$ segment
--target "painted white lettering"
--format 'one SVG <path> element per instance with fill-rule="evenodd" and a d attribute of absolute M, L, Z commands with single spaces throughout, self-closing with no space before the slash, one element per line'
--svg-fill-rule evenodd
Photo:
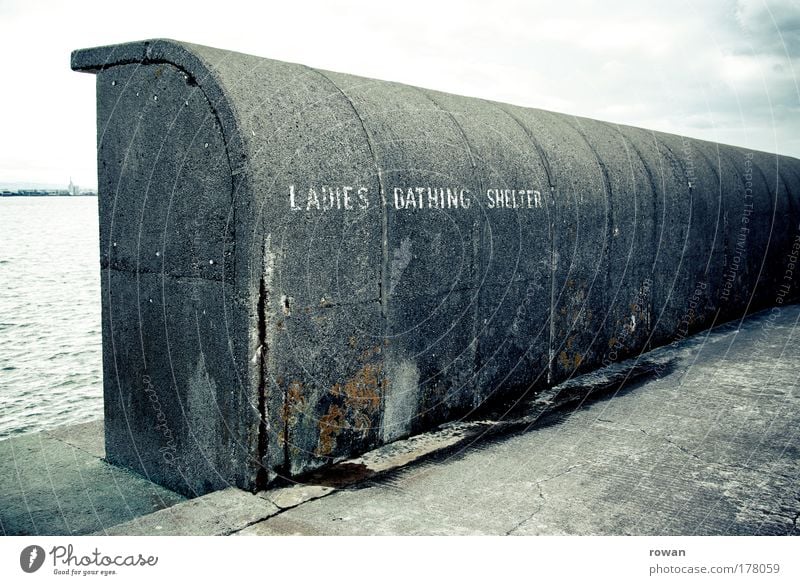
<path fill-rule="evenodd" d="M 458 204 L 458 196 L 456 192 L 454 192 L 448 187 L 446 190 L 447 204 L 447 208 L 457 208 Z"/>
<path fill-rule="evenodd" d="M 314 185 L 303 188 L 291 183 L 288 187 L 288 206 L 291 211 L 309 211 L 313 209 L 321 211 L 343 210 L 348 211 L 368 209 L 371 204 L 368 187 L 363 187 L 348 185 Z M 470 209 L 472 201 L 470 189 L 463 187 L 400 186 L 392 188 L 394 208 L 398 210 L 411 209 L 419 210 L 430 209 L 448 210 L 453 209 Z M 538 209 L 543 207 L 543 200 L 541 192 L 535 189 L 513 189 L 487 188 L 485 192 L 485 205 L 487 209 Z M 745 204 L 743 224 L 747 225 L 750 220 L 749 215 L 753 213 L 754 206 Z M 385 193 L 381 189 L 379 205 L 393 205 L 386 198 Z M 305 192 L 305 204 L 302 202 Z"/>
<path fill-rule="evenodd" d="M 315 191 L 313 187 L 310 187 L 308 193 L 307 200 L 306 211 L 310 210 L 312 206 L 319 210 L 320 208 L 320 204 L 317 192 Z"/>
<path fill-rule="evenodd" d="M 292 185 L 289 185 L 289 199 L 290 209 L 293 210 L 301 210 L 299 209 L 301 208 L 296 205 L 295 196 L 295 187 L 292 183 Z"/>
<path fill-rule="evenodd" d="M 328 210 L 333 209 L 335 204 L 335 198 L 333 190 L 326 186 L 322 186 L 321 190 L 322 192 L 322 210 Z"/>
<path fill-rule="evenodd" d="M 369 208 L 368 188 L 362 187 L 358 189 L 359 208 L 365 210 Z"/>
<path fill-rule="evenodd" d="M 352 186 L 342 186 L 342 200 L 343 206 L 345 210 L 352 210 L 353 208 L 350 196 L 350 192 L 354 190 Z"/>
<path fill-rule="evenodd" d="M 436 188 L 427 187 L 428 199 L 428 207 L 433 208 L 437 208 L 441 207 L 440 202 L 439 195 Z"/>
<path fill-rule="evenodd" d="M 469 190 L 462 188 L 459 192 L 459 203 L 463 209 L 467 209 L 471 206 L 471 201 L 469 197 Z"/>
<path fill-rule="evenodd" d="M 414 189 L 409 187 L 407 191 L 406 198 L 406 207 L 407 209 L 413 206 L 416 210 L 417 206 L 417 202 L 414 193 Z"/>

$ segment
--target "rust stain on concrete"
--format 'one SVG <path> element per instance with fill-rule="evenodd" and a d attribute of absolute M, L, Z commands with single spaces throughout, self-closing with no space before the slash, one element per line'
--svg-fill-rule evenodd
<path fill-rule="evenodd" d="M 331 391 L 334 395 L 343 396 L 346 406 L 355 411 L 364 411 L 373 412 L 380 407 L 381 400 L 380 393 L 383 368 L 381 364 L 371 363 L 365 365 L 350 379 L 345 382 L 343 386 L 338 384 L 334 385 Z"/>
<path fill-rule="evenodd" d="M 345 423 L 345 411 L 336 404 L 331 404 L 327 413 L 320 418 L 319 426 L 320 432 L 318 443 L 315 453 L 318 456 L 324 456 L 332 453 L 336 445 L 336 438 L 341 431 Z"/>

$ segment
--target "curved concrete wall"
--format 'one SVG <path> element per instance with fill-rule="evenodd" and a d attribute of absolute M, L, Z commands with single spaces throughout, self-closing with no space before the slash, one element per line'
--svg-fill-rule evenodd
<path fill-rule="evenodd" d="M 72 68 L 97 74 L 99 175 L 107 457 L 184 493 L 203 493 L 232 484 L 255 490 L 282 474 L 295 475 L 468 413 L 495 396 L 515 397 L 794 296 L 800 213 L 800 162 L 795 159 L 597 121 L 346 75 L 176 41 L 156 40 L 74 52 Z"/>

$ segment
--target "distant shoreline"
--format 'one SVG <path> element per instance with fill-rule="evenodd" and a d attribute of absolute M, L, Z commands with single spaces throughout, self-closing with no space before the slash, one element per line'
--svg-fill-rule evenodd
<path fill-rule="evenodd" d="M 97 193 L 83 193 L 79 195 L 73 195 L 62 193 L 32 192 L 22 191 L 20 192 L 6 192 L 0 193 L 0 198 L 7 197 L 65 197 L 69 198 L 80 197 L 97 197 Z"/>

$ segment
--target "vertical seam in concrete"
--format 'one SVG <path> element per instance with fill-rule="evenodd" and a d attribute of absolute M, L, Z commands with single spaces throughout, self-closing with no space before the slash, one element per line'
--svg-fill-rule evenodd
<path fill-rule="evenodd" d="M 690 144 L 694 146 L 692 152 L 696 152 L 708 166 L 715 177 L 718 185 L 720 212 L 723 218 L 725 217 L 725 211 L 722 205 L 722 163 L 720 162 L 719 166 L 715 166 L 711 159 L 699 148 L 699 144 L 703 144 L 703 141 L 696 141 L 688 142 L 688 138 L 684 136 L 678 136 L 684 144 Z M 689 178 L 684 168 L 683 175 L 689 190 L 689 224 L 686 230 L 686 238 L 688 243 L 691 232 L 692 219 L 694 216 L 694 190 L 691 188 Z M 715 231 L 713 241 L 711 245 L 711 250 L 706 267 L 702 274 L 706 277 L 709 276 L 708 271 L 714 251 L 714 246 L 717 240 L 717 235 Z M 722 312 L 722 307 L 717 307 L 716 311 L 709 327 L 714 327 Z M 719 163 L 719 144 L 712 143 L 717 149 Z M 719 221 L 717 221 L 717 231 L 719 228 Z"/>
<path fill-rule="evenodd" d="M 753 282 L 753 288 L 745 310 L 745 314 L 749 312 L 750 305 L 755 297 L 759 281 L 764 272 L 764 268 L 766 263 L 774 229 L 775 229 L 775 221 L 778 204 L 779 187 L 776 180 L 776 188 L 771 202 L 773 207 L 770 222 L 768 238 L 764 250 L 759 268 L 758 274 Z M 783 185 L 788 197 L 788 186 L 780 171 L 779 160 L 776 168 L 777 178 Z M 751 160 L 751 167 L 757 168 L 752 159 Z M 766 192 L 769 196 L 769 187 Z M 759 174 L 763 174 L 759 168 Z"/>
<path fill-rule="evenodd" d="M 659 142 L 655 132 L 651 132 L 659 167 L 661 182 L 660 180 L 662 212 L 661 215 L 662 234 L 665 225 L 667 192 L 666 183 L 666 171 L 662 155 L 658 147 L 660 143 Z M 654 191 L 653 210 L 653 242 L 655 250 L 651 267 L 651 272 L 655 274 L 656 266 L 658 257 L 661 251 L 661 239 L 658 232 L 658 201 Z"/>
<path fill-rule="evenodd" d="M 722 186 L 721 167 L 715 167 L 709 158 L 705 154 L 699 147 L 694 149 L 711 169 L 716 178 L 717 182 L 719 186 L 718 190 L 719 194 L 719 205 L 724 218 L 724 211 L 722 208 Z M 707 277 L 709 276 L 709 269 L 713 255 L 714 247 L 716 243 L 719 222 L 717 220 L 714 238 L 709 255 L 709 259 L 703 274 Z M 722 313 L 722 307 L 717 306 L 716 311 L 712 319 L 710 326 L 712 329 L 716 324 Z M 718 144 L 714 144 L 718 149 Z M 690 188 L 690 194 L 693 192 Z"/>
<path fill-rule="evenodd" d="M 493 106 L 498 110 L 504 113 L 518 125 L 531 142 L 543 164 L 544 171 L 548 181 L 548 185 L 551 190 L 555 188 L 555 184 L 553 180 L 551 167 L 543 149 L 529 129 L 523 124 L 519 118 L 510 111 L 506 105 L 487 101 L 487 103 Z"/>
<path fill-rule="evenodd" d="M 385 351 L 387 345 L 389 333 L 388 301 L 389 289 L 389 268 L 388 233 L 388 216 L 385 187 L 383 178 L 382 169 L 377 157 L 373 139 L 361 115 L 351 99 L 338 84 L 333 81 L 330 77 L 321 71 L 307 66 L 302 66 L 322 77 L 328 83 L 342 96 L 353 112 L 361 127 L 364 134 L 368 150 L 375 166 L 380 195 L 381 217 L 381 243 L 379 272 L 379 294 L 380 312 L 382 320 L 382 345 Z M 384 422 L 386 401 L 387 375 L 386 365 L 384 365 L 384 378 L 380 383 L 382 392 L 380 414 L 382 429 Z M 386 357 L 384 352 L 383 364 L 386 364 Z"/>
<path fill-rule="evenodd" d="M 786 204 L 788 209 L 790 222 L 791 221 L 792 213 L 791 213 L 794 208 L 792 196 L 789 183 L 785 178 L 783 174 L 779 170 L 779 175 L 780 179 L 784 186 L 785 193 L 787 203 Z M 777 195 L 777 191 L 776 189 L 775 202 L 775 208 L 777 211 L 778 200 Z M 763 172 L 759 169 L 759 171 L 763 177 Z"/>
<path fill-rule="evenodd" d="M 602 122 L 608 126 L 613 127 L 619 134 L 628 153 L 628 146 L 636 155 L 642 164 L 649 182 L 652 194 L 651 200 L 653 217 L 652 215 L 653 228 L 650 235 L 651 239 L 650 250 L 652 251 L 655 247 L 655 216 L 657 212 L 657 191 L 651 171 L 641 152 L 636 146 L 632 140 L 628 140 L 625 135 L 620 129 L 618 125 Z M 653 316 L 652 305 L 652 294 L 650 294 L 648 316 L 648 325 L 650 329 L 648 332 L 648 341 L 652 334 L 653 329 L 652 320 Z M 635 198 L 636 192 L 634 187 L 634 196 Z M 634 199 L 634 204 L 636 204 L 636 199 Z M 651 266 L 651 273 L 652 269 L 653 263 Z"/>
<path fill-rule="evenodd" d="M 693 203 L 694 199 L 694 192 L 690 185 L 689 177 L 686 169 L 682 163 L 680 157 L 676 156 L 667 143 L 662 141 L 661 143 L 681 168 L 682 183 L 685 183 L 688 189 L 689 201 L 689 215 L 686 230 L 686 236 L 682 252 L 681 261 L 676 269 L 676 274 L 679 271 L 683 261 L 683 254 L 687 246 L 690 242 L 690 234 L 692 222 L 694 215 Z M 712 320 L 712 324 L 716 322 L 722 310 L 718 307 Z M 702 152 L 695 150 L 704 160 L 708 165 L 708 158 L 704 156 Z M 712 170 L 719 181 L 719 176 L 716 171 L 712 166 Z M 682 136 L 675 136 L 682 140 L 686 138 Z M 664 308 L 659 316 L 663 315 L 664 310 Z M 675 281 L 673 279 L 673 291 Z M 707 272 L 703 273 L 708 276 Z"/>
<path fill-rule="evenodd" d="M 607 207 L 606 222 L 607 222 L 605 251 L 608 264 L 608 269 L 604 270 L 603 294 L 608 290 L 608 283 L 611 264 L 611 246 L 613 234 L 613 206 L 611 185 L 606 165 L 599 156 L 595 147 L 588 138 L 584 132 L 579 118 L 575 116 L 570 117 L 577 122 L 574 125 L 569 122 L 570 116 L 565 119 L 565 123 L 572 128 L 583 140 L 596 159 L 597 164 L 600 170 L 607 198 Z M 590 351 L 595 342 L 601 334 L 611 311 L 611 306 L 607 305 L 602 321 L 597 329 L 590 345 L 586 351 Z M 574 368 L 571 376 L 576 374 L 577 368 Z M 585 300 L 584 305 L 588 302 L 588 292 Z M 592 287 L 598 278 L 594 277 Z M 605 305 L 605 298 L 602 303 Z M 570 327 L 574 327 L 574 322 Z"/>
<path fill-rule="evenodd" d="M 555 197 L 555 185 L 550 164 L 543 149 L 536 138 L 517 116 L 512 113 L 506 105 L 491 102 L 486 102 L 493 105 L 498 110 L 503 112 L 517 124 L 530 141 L 540 158 L 548 181 L 550 210 L 548 217 L 548 224 L 550 247 L 549 279 L 550 283 L 549 308 L 549 333 L 547 367 L 547 385 L 553 384 L 553 363 L 555 355 L 554 345 L 555 333 L 555 252 L 555 216 L 556 212 Z"/>
<path fill-rule="evenodd" d="M 718 219 L 721 213 L 724 217 L 725 210 L 723 206 L 723 188 L 721 168 L 721 163 L 719 147 L 719 143 L 712 143 L 717 152 L 717 167 L 713 162 L 700 148 L 696 148 L 696 152 L 701 156 L 710 167 L 716 178 L 718 185 Z M 715 231 L 709 255 L 704 272 L 704 274 L 708 275 L 716 244 L 719 232 L 719 220 L 715 224 Z"/>
<path fill-rule="evenodd" d="M 658 210 L 659 200 L 652 174 L 650 178 L 653 184 L 653 262 L 650 266 L 650 271 L 653 275 L 653 283 L 655 286 L 656 267 L 658 263 L 658 257 L 661 252 L 662 237 L 666 228 L 667 208 L 667 171 L 664 167 L 664 155 L 658 146 L 663 146 L 672 156 L 672 151 L 659 141 L 655 132 L 651 132 L 653 139 L 653 144 L 658 162 L 658 167 L 661 178 L 661 217 L 659 217 Z M 672 295 L 671 289 L 670 294 L 665 298 L 665 302 L 657 318 L 655 314 L 655 290 L 651 295 L 650 303 L 651 307 L 650 316 L 650 332 L 645 343 L 645 347 L 653 348 L 653 339 L 656 334 L 656 327 L 664 312 L 667 302 Z M 672 288 L 674 288 L 678 271 L 672 281 Z M 661 225 L 661 232 L 657 229 L 660 221 Z M 645 163 L 645 168 L 650 174 L 650 170 Z M 672 171 L 672 164 L 668 168 Z"/>
<path fill-rule="evenodd" d="M 719 185 L 720 185 L 719 190 L 721 193 L 721 180 L 720 167 L 714 165 L 711 159 L 701 150 L 697 147 L 696 151 L 704 160 L 710 167 Z M 714 146 L 719 146 L 715 143 L 713 143 Z"/>
<path fill-rule="evenodd" d="M 716 179 L 718 184 L 719 202 L 720 209 L 722 206 L 722 186 L 721 171 L 719 167 L 715 167 L 710 158 L 699 148 L 695 148 L 694 150 L 704 162 L 708 165 Z M 717 229 L 716 229 L 709 254 L 709 258 L 704 269 L 704 275 L 709 276 L 709 268 L 713 254 L 714 247 L 716 243 L 718 227 L 719 221 L 716 222 Z M 721 308 L 718 308 L 717 314 L 716 314 L 712 323 L 715 323 L 720 313 Z M 690 188 L 690 194 L 693 192 Z M 724 217 L 724 209 L 722 212 Z"/>
<path fill-rule="evenodd" d="M 482 254 L 484 242 L 483 231 L 480 226 L 480 217 L 478 221 L 474 221 L 472 237 L 473 247 L 472 251 L 474 264 L 473 283 L 473 289 L 475 293 L 475 299 L 472 317 L 471 344 L 473 348 L 472 362 L 473 382 L 477 384 L 477 379 L 479 370 L 478 357 L 478 323 L 480 307 L 481 293 L 480 287 L 483 270 Z M 472 170 L 473 179 L 478 187 L 479 194 L 484 191 L 484 185 L 481 176 L 476 173 L 477 166 L 471 145 L 463 128 L 450 110 L 443 108 L 439 102 L 432 97 L 430 90 L 422 89 L 419 91 L 440 111 L 445 113 L 450 119 L 463 137 Z"/>
<path fill-rule="evenodd" d="M 575 125 L 569 124 L 583 140 L 594 156 L 599 169 L 600 169 L 607 198 L 607 247 L 610 251 L 614 216 L 613 214 L 612 191 L 610 179 L 609 180 L 607 165 L 601 158 L 593 143 L 589 140 L 579 120 Z"/>
<path fill-rule="evenodd" d="M 258 465 L 256 475 L 256 490 L 266 489 L 269 479 L 267 471 L 268 437 L 266 403 L 266 379 L 268 363 L 268 350 L 266 342 L 268 293 L 266 278 L 266 264 L 268 257 L 266 249 L 267 243 L 266 237 L 262 246 L 261 275 L 259 281 L 259 290 L 257 308 L 258 341 L 259 345 L 258 376 L 258 406 L 259 418 L 257 444 Z M 284 446 L 288 445 L 288 437 L 284 433 Z"/>
<path fill-rule="evenodd" d="M 790 210 L 795 208 L 792 191 L 790 187 L 790 183 L 786 180 L 784 175 L 779 172 L 780 178 L 784 185 L 786 191 L 786 195 L 788 203 Z M 799 174 L 793 169 L 792 169 L 791 165 L 786 164 L 782 167 L 785 169 L 788 168 L 791 173 L 795 175 L 795 178 L 800 178 L 800 174 Z M 757 167 L 764 178 L 766 184 L 766 176 L 761 168 Z M 780 164 L 779 167 L 780 170 Z"/>
<path fill-rule="evenodd" d="M 723 194 L 722 166 L 720 156 L 719 143 L 709 143 L 717 150 L 717 164 L 715 165 L 713 161 L 699 146 L 703 141 L 692 143 L 698 145 L 694 150 L 705 162 L 711 170 L 716 179 L 718 186 L 717 190 L 718 198 L 718 219 L 715 223 L 715 230 L 704 272 L 704 276 L 708 277 L 710 268 L 720 229 L 720 223 L 719 219 L 721 215 L 724 223 L 725 212 Z M 718 305 L 712 320 L 710 327 L 714 327 L 722 314 L 722 307 Z"/>
<path fill-rule="evenodd" d="M 446 114 L 456 127 L 463 138 L 466 146 L 467 152 L 472 169 L 475 170 L 477 166 L 473 155 L 473 151 L 465 132 L 451 111 L 441 106 L 439 102 L 432 97 L 430 90 L 419 88 L 419 92 L 427 99 L 441 112 Z"/>
<path fill-rule="evenodd" d="M 321 71 L 314 68 L 303 66 L 317 74 L 334 87 L 337 92 L 343 97 L 352 110 L 364 133 L 368 149 L 375 166 L 381 197 L 382 235 L 381 240 L 380 289 L 381 313 L 385 323 L 388 317 L 388 284 L 387 280 L 388 254 L 388 220 L 386 207 L 385 192 L 381 166 L 379 164 L 371 135 L 362 117 L 350 98 L 330 77 Z M 387 336 L 386 326 L 384 322 L 384 340 Z"/>

